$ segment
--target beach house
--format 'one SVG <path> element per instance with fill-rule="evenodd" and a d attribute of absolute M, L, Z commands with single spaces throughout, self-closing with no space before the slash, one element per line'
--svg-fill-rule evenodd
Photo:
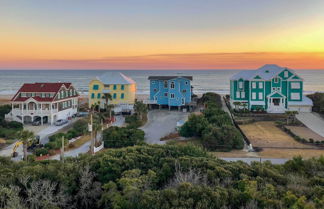
<path fill-rule="evenodd" d="M 76 90 L 71 83 L 25 83 L 18 91 L 11 100 L 12 108 L 11 112 L 6 115 L 6 120 L 17 121 L 23 123 L 31 123 L 36 120 L 40 120 L 41 124 L 48 122 L 52 124 L 56 121 L 62 119 L 67 119 L 71 117 L 77 113 L 78 107 L 78 99 L 79 95 Z"/>
<path fill-rule="evenodd" d="M 122 73 L 118 72 L 112 72 L 107 72 L 102 75 L 97 77 L 89 82 L 89 105 L 90 109 L 93 105 L 98 105 L 103 110 L 106 106 L 106 102 L 108 102 L 108 105 L 114 105 L 114 113 L 125 112 L 132 112 L 135 101 L 136 87 L 136 82 Z M 109 94 L 112 99 L 106 99 L 106 95 L 108 97 Z"/>
<path fill-rule="evenodd" d="M 149 99 L 147 103 L 149 104 L 166 105 L 170 108 L 174 106 L 179 107 L 188 105 L 191 101 L 192 97 L 192 88 L 191 86 L 192 76 L 149 76 L 150 84 L 150 95 Z"/>
<path fill-rule="evenodd" d="M 313 104 L 309 98 L 303 95 L 303 80 L 294 70 L 272 64 L 267 64 L 256 70 L 244 70 L 234 75 L 230 80 L 230 103 L 233 108 L 246 108 L 250 110 L 263 110 L 269 113 L 283 113 L 287 111 L 311 112 Z"/>

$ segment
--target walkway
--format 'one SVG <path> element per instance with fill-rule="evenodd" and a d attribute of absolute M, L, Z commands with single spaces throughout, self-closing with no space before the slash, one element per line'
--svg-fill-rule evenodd
<path fill-rule="evenodd" d="M 300 121 L 306 126 L 310 129 L 312 130 L 321 136 L 324 137 L 324 120 L 321 116 L 316 113 L 300 113 L 296 115 L 297 119 Z"/>

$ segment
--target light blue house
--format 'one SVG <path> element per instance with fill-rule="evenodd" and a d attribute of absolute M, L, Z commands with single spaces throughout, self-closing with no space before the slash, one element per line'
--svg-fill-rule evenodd
<path fill-rule="evenodd" d="M 191 80 L 192 82 L 192 76 L 151 76 L 148 78 L 150 81 L 150 99 L 147 104 L 167 105 L 170 108 L 175 106 L 178 107 L 189 105 L 191 103 L 192 93 Z"/>

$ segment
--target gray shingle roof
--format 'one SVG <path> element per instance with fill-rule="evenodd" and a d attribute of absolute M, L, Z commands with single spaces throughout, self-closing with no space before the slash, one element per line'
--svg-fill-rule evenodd
<path fill-rule="evenodd" d="M 129 77 L 128 77 L 122 73 L 118 72 L 107 72 L 102 75 L 95 78 L 105 84 L 135 84 L 136 82 Z"/>
<path fill-rule="evenodd" d="M 191 76 L 150 76 L 149 75 L 148 80 L 170 80 L 176 78 L 185 78 L 189 80 L 193 80 L 193 77 Z"/>
<path fill-rule="evenodd" d="M 241 78 L 245 80 L 250 80 L 254 78 L 255 76 L 259 76 L 263 79 L 265 80 L 269 80 L 276 76 L 277 75 L 285 69 L 286 69 L 285 67 L 281 67 L 277 65 L 273 64 L 267 64 L 261 67 L 256 70 L 252 70 L 242 71 L 238 73 L 231 77 L 231 80 L 237 80 Z M 290 69 L 289 70 L 294 73 L 294 71 Z"/>

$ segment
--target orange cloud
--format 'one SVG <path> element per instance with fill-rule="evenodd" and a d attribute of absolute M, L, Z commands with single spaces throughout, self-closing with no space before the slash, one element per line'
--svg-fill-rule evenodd
<path fill-rule="evenodd" d="M 253 69 L 267 63 L 272 63 L 296 69 L 324 69 L 324 52 L 304 52 L 300 53 L 296 52 L 291 53 L 277 52 L 244 52 L 240 53 L 203 53 L 181 54 L 158 54 L 139 56 L 107 57 L 99 59 L 73 59 L 39 60 L 22 60 L 0 61 L 0 68 L 3 69 Z"/>

